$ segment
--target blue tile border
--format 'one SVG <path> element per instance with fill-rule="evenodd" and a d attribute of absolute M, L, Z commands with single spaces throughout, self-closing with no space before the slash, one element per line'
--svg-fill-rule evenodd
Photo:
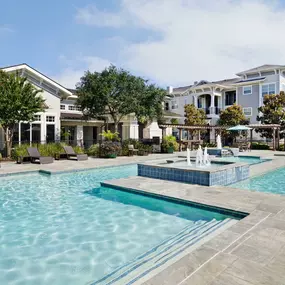
<path fill-rule="evenodd" d="M 235 183 L 249 178 L 249 170 L 250 166 L 248 164 L 238 165 L 233 163 L 231 167 L 227 167 L 227 169 L 223 169 L 212 171 L 210 170 L 208 171 L 196 169 L 186 169 L 166 167 L 161 167 L 158 165 L 138 164 L 138 174 L 139 176 L 172 181 L 179 182 L 202 185 L 205 186 L 223 185 L 223 186 Z"/>

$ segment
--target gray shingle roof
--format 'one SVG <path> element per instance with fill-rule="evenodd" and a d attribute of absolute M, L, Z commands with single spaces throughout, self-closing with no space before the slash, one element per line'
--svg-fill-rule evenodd
<path fill-rule="evenodd" d="M 259 66 L 248 70 L 237 73 L 237 75 L 239 75 L 245 73 L 250 73 L 259 72 L 267 70 L 281 69 L 285 68 L 285 65 L 275 65 L 269 64 L 265 64 L 260 66 Z"/>

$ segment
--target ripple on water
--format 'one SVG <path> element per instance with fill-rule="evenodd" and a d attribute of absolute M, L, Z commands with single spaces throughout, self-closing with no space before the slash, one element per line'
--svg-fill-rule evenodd
<path fill-rule="evenodd" d="M 1 231 L 0 242 L 0 284 L 19 285 L 51 285 L 71 285 L 84 284 L 99 279 L 119 266 L 143 253 L 163 240 L 175 234 L 187 225 L 190 221 L 160 213 L 151 211 L 138 207 L 104 199 L 85 193 L 99 186 L 100 181 L 123 177 L 136 174 L 136 166 L 116 168 L 52 176 L 34 175 L 6 178 L 0 181 L 1 192 L 0 197 L 0 203 L 5 211 L 0 211 L 0 225 Z"/>

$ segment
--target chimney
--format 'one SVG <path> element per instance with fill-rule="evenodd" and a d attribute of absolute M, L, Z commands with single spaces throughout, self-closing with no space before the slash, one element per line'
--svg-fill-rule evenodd
<path fill-rule="evenodd" d="M 168 86 L 167 89 L 168 93 L 171 94 L 173 93 L 173 87 L 172 86 Z"/>

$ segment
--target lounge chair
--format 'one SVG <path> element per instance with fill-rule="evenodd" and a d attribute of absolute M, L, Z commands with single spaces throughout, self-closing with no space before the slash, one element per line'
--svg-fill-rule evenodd
<path fill-rule="evenodd" d="M 65 146 L 63 147 L 67 155 L 67 159 L 71 159 L 74 158 L 78 161 L 83 161 L 88 159 L 88 158 L 87 154 L 76 154 L 72 147 L 70 146 Z"/>
<path fill-rule="evenodd" d="M 135 150 L 134 145 L 128 145 L 129 155 L 130 156 L 131 156 L 138 153 L 138 149 L 136 149 Z"/>
<path fill-rule="evenodd" d="M 45 156 L 41 156 L 37 148 L 33 147 L 29 147 L 28 149 L 27 147 L 27 151 L 29 155 L 31 163 L 35 163 L 46 164 L 53 163 L 53 157 Z"/>

